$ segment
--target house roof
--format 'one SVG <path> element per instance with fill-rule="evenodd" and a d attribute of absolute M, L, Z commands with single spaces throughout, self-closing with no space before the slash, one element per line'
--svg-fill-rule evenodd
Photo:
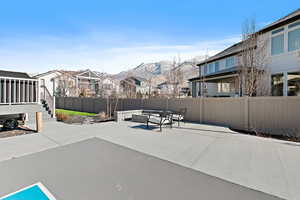
<path fill-rule="evenodd" d="M 141 77 L 135 76 L 132 76 L 128 77 L 122 80 L 129 80 L 127 79 L 137 80 L 141 82 L 146 81 L 148 80 L 146 79 Z"/>
<path fill-rule="evenodd" d="M 282 26 L 286 24 L 290 23 L 299 19 L 300 19 L 300 8 L 296 10 L 284 17 L 283 17 L 267 26 L 258 31 L 258 33 L 264 33 Z M 219 53 L 215 55 L 210 57 L 197 65 L 199 66 L 203 64 L 205 64 L 211 62 L 240 53 L 242 49 L 242 46 L 243 42 L 240 42 L 233 45 Z"/>
<path fill-rule="evenodd" d="M 263 33 L 279 27 L 285 25 L 289 23 L 300 19 L 300 8 L 298 8 L 298 9 L 289 14 L 284 17 L 283 17 L 272 23 L 261 29 L 259 32 Z"/>
<path fill-rule="evenodd" d="M 33 77 L 38 78 L 39 78 L 50 74 L 60 72 L 57 70 L 51 70 L 40 74 L 38 74 Z"/>
<path fill-rule="evenodd" d="M 103 78 L 99 75 L 97 75 L 99 74 L 88 69 L 87 70 L 74 72 L 73 75 L 76 76 L 86 77 L 95 78 L 99 78 L 97 79 Z"/>
<path fill-rule="evenodd" d="M 213 73 L 209 74 L 205 76 L 200 76 L 189 79 L 189 82 L 200 80 L 203 78 L 205 78 L 206 79 L 215 77 L 220 76 L 232 74 L 237 73 L 238 68 L 236 67 L 233 67 L 226 69 Z"/>
<path fill-rule="evenodd" d="M 143 81 L 147 81 L 147 79 L 141 77 L 135 76 L 133 78 L 142 82 Z"/>
<path fill-rule="evenodd" d="M 38 78 L 52 73 L 57 73 L 71 76 L 75 78 L 77 76 L 85 77 L 89 78 L 87 77 L 99 79 L 102 77 L 99 74 L 88 69 L 86 70 L 75 71 L 59 70 L 53 70 L 43 73 L 39 74 L 34 77 Z"/>
<path fill-rule="evenodd" d="M 5 77 L 16 78 L 31 79 L 35 79 L 31 77 L 26 73 L 24 72 L 20 72 L 10 71 L 0 70 L 0 76 Z"/>
<path fill-rule="evenodd" d="M 242 48 L 242 44 L 244 43 L 240 42 L 238 43 L 237 43 L 233 45 L 219 53 L 215 55 L 210 57 L 202 62 L 196 65 L 200 66 L 200 65 L 215 61 L 229 56 L 235 55 L 241 52 Z"/>

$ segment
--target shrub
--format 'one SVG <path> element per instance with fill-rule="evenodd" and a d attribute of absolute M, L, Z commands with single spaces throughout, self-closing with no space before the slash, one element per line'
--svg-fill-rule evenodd
<path fill-rule="evenodd" d="M 97 118 L 102 119 L 107 119 L 107 116 L 105 112 L 101 112 L 95 116 L 97 116 Z"/>
<path fill-rule="evenodd" d="M 63 113 L 56 113 L 57 122 L 58 121 L 65 121 L 69 119 L 69 115 L 67 115 Z"/>

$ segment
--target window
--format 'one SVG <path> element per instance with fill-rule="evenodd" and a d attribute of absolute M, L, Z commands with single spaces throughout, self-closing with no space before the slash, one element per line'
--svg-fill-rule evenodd
<path fill-rule="evenodd" d="M 291 31 L 288 33 L 288 51 L 293 51 L 299 49 L 300 49 L 300 29 L 295 29 L 297 30 Z"/>
<path fill-rule="evenodd" d="M 300 21 L 289 25 L 288 28 L 292 28 L 300 25 Z"/>
<path fill-rule="evenodd" d="M 272 33 L 273 35 L 281 32 L 284 31 L 284 28 L 279 28 L 281 29 L 278 29 L 274 31 L 272 31 Z"/>
<path fill-rule="evenodd" d="M 272 37 L 271 44 L 271 53 L 272 55 L 276 55 L 284 52 L 284 35 L 282 34 L 274 37 Z"/>
<path fill-rule="evenodd" d="M 230 58 L 226 58 L 226 68 L 229 68 L 234 66 L 235 64 L 235 58 L 233 57 L 228 57 Z"/>
<path fill-rule="evenodd" d="M 206 64 L 204 67 L 204 75 L 208 74 L 208 66 Z"/>
<path fill-rule="evenodd" d="M 272 96 L 283 96 L 283 74 L 275 74 L 277 75 L 273 75 L 272 78 Z"/>
<path fill-rule="evenodd" d="M 288 96 L 300 96 L 300 72 L 289 72 L 288 75 Z"/>
<path fill-rule="evenodd" d="M 215 62 L 215 70 L 216 72 L 219 71 L 219 62 Z"/>
<path fill-rule="evenodd" d="M 209 66 L 209 73 L 213 73 L 214 71 L 214 63 L 210 63 Z"/>

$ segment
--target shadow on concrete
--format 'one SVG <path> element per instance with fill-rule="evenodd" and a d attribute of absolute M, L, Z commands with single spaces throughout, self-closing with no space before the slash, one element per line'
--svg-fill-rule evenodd
<path fill-rule="evenodd" d="M 147 127 L 147 125 L 141 124 L 143 125 L 129 126 L 131 128 L 138 129 L 149 130 L 153 130 L 158 128 L 160 127 L 151 126 Z"/>
<path fill-rule="evenodd" d="M 188 130 L 199 131 L 204 131 L 218 133 L 224 133 L 229 134 L 227 133 L 232 134 L 237 134 L 237 133 L 229 131 L 212 130 L 208 129 L 198 128 L 194 128 L 180 127 L 173 126 L 173 128 L 178 129 Z"/>

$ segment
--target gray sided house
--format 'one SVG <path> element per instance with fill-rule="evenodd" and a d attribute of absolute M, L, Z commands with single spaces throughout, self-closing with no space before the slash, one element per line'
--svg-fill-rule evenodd
<path fill-rule="evenodd" d="M 123 93 L 126 97 L 131 97 L 129 98 L 135 97 L 138 93 L 142 95 L 144 95 L 148 93 L 149 89 L 148 85 L 147 80 L 141 77 L 133 76 L 129 77 L 128 77 L 120 81 L 120 88 Z"/>
<path fill-rule="evenodd" d="M 40 89 L 38 80 L 29 76 L 27 73 L 21 72 L 17 72 L 0 70 L 0 115 L 22 114 L 26 114 L 28 116 L 27 121 L 34 122 L 35 118 L 35 112 L 43 112 L 44 119 L 48 119 L 51 118 L 51 113 L 47 111 L 43 105 L 40 100 Z"/>
<path fill-rule="evenodd" d="M 300 96 L 300 9 L 295 11 L 258 31 L 259 35 L 259 40 L 263 40 L 268 41 L 265 50 L 266 58 L 268 61 L 267 66 L 270 70 L 270 87 L 273 96 Z M 222 96 L 227 97 L 238 96 L 242 96 L 239 78 L 239 67 L 241 67 L 241 51 L 243 50 L 243 46 L 242 41 L 209 58 L 198 64 L 199 68 L 199 76 L 189 79 L 192 90 L 192 97 L 203 96 L 210 96 L 217 97 Z"/>

